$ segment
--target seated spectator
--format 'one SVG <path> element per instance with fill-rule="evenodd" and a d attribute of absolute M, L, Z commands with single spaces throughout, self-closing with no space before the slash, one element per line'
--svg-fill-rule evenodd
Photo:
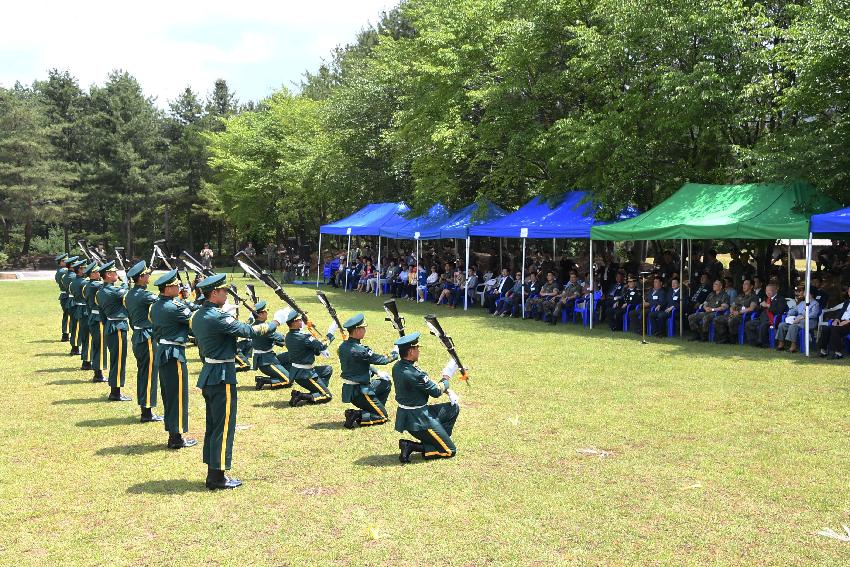
<path fill-rule="evenodd" d="M 850 334 L 850 286 L 846 291 L 848 296 L 843 303 L 829 310 L 831 312 L 835 312 L 839 317 L 829 317 L 830 325 L 821 327 L 821 333 L 818 342 L 819 354 L 822 358 L 829 356 L 828 349 L 832 351 L 832 358 L 837 359 L 844 358 L 843 349 L 844 338 Z"/>
<path fill-rule="evenodd" d="M 828 307 L 828 294 L 823 288 L 823 279 L 818 275 L 812 274 L 810 281 L 810 291 L 814 298 L 819 304 L 822 311 Z"/>
<path fill-rule="evenodd" d="M 513 287 L 514 280 L 510 277 L 510 272 L 507 268 L 503 268 L 500 275 L 495 284 L 490 290 L 485 291 L 484 298 L 484 307 L 495 316 L 497 314 L 496 309 L 496 302 Z"/>
<path fill-rule="evenodd" d="M 514 284 L 502 300 L 501 305 L 498 306 L 496 312 L 500 317 L 513 316 L 514 307 L 521 304 L 521 297 L 524 284 L 521 272 L 516 272 L 514 279 Z"/>
<path fill-rule="evenodd" d="M 715 319 L 715 338 L 717 343 L 722 344 L 729 344 L 733 342 L 738 333 L 739 326 L 744 318 L 749 314 L 757 311 L 759 301 L 753 290 L 752 282 L 749 278 L 745 278 L 742 284 L 742 291 L 732 300 L 728 314 L 719 314 Z"/>
<path fill-rule="evenodd" d="M 695 313 L 700 306 L 704 303 L 711 291 L 712 285 L 710 282 L 708 273 L 703 272 L 700 276 L 699 284 L 694 292 L 692 293 L 686 306 L 686 313 L 691 314 Z"/>
<path fill-rule="evenodd" d="M 753 277 L 753 293 L 757 296 L 759 303 L 760 303 L 766 299 L 766 294 L 764 286 L 764 279 L 760 276 L 757 275 Z"/>
<path fill-rule="evenodd" d="M 334 287 L 344 287 L 347 271 L 347 261 L 343 258 L 339 260 L 339 265 L 336 271 L 334 277 Z"/>
<path fill-rule="evenodd" d="M 624 281 L 624 272 L 618 271 L 614 277 L 614 282 L 610 284 L 602 301 L 602 317 L 606 320 L 610 319 L 613 311 L 622 299 L 626 287 Z"/>
<path fill-rule="evenodd" d="M 418 298 L 419 302 L 424 302 L 426 293 L 432 297 L 436 296 L 438 290 L 435 289 L 440 280 L 440 275 L 437 266 L 435 265 L 431 267 L 431 271 L 427 277 L 425 283 L 424 288 L 420 288 L 419 291 Z"/>
<path fill-rule="evenodd" d="M 648 316 L 648 320 L 652 322 L 653 335 L 657 337 L 664 337 L 668 319 L 672 317 L 674 309 L 681 309 L 680 303 L 681 291 L 679 277 L 674 275 L 671 280 L 670 289 L 665 291 L 665 300 L 663 309 L 651 310 Z M 674 330 L 677 324 L 674 321 Z"/>
<path fill-rule="evenodd" d="M 356 291 L 363 292 L 367 291 L 367 287 L 369 280 L 374 278 L 374 269 L 371 260 L 367 260 L 360 274 Z"/>
<path fill-rule="evenodd" d="M 806 309 L 805 290 L 804 286 L 798 286 L 795 291 L 796 299 L 796 305 L 786 313 L 785 319 L 779 323 L 776 335 L 777 344 L 776 350 L 784 350 L 787 341 L 789 345 L 788 351 L 793 353 L 798 351 L 798 347 L 797 342 L 800 329 L 805 329 L 805 317 Z M 809 299 L 809 316 L 810 330 L 816 330 L 819 316 L 820 316 L 820 306 L 818 302 L 814 300 L 814 296 L 810 292 Z"/>
<path fill-rule="evenodd" d="M 760 313 L 758 318 L 747 322 L 745 326 L 746 342 L 752 346 L 760 347 L 764 347 L 768 346 L 769 340 L 769 328 L 777 326 L 787 308 L 786 300 L 778 294 L 778 287 L 775 283 L 771 283 L 766 286 L 765 291 L 766 296 L 765 300 L 759 303 Z"/>
<path fill-rule="evenodd" d="M 724 291 L 722 281 L 718 279 L 713 282 L 712 291 L 701 305 L 702 310 L 688 316 L 689 327 L 693 334 L 693 340 L 698 340 L 707 341 L 711 322 L 717 316 L 729 309 L 730 302 L 728 294 Z"/>
<path fill-rule="evenodd" d="M 466 300 L 470 302 L 474 301 L 474 295 L 477 284 L 478 278 L 473 268 L 469 268 L 465 276 L 460 278 L 452 296 L 449 302 L 449 307 L 454 308 L 463 304 L 465 295 L 468 299 Z"/>
<path fill-rule="evenodd" d="M 438 305 L 444 303 L 448 304 L 454 296 L 455 291 L 462 281 L 462 274 L 459 270 L 452 266 L 450 266 L 446 273 L 446 281 L 444 284 L 437 301 Z"/>
<path fill-rule="evenodd" d="M 725 287 L 725 291 L 729 297 L 730 303 L 734 301 L 738 293 L 732 277 L 728 276 L 723 278 Z"/>
<path fill-rule="evenodd" d="M 533 297 L 526 299 L 526 317 L 536 316 L 536 319 L 542 320 L 544 312 L 543 305 L 545 303 L 553 301 L 560 291 L 555 280 L 555 276 L 553 271 L 548 271 L 546 277 L 546 281 L 536 293 L 532 291 Z"/>
<path fill-rule="evenodd" d="M 629 276 L 627 280 L 627 285 L 621 298 L 613 303 L 609 318 L 609 323 L 612 331 L 618 331 L 623 329 L 623 317 L 628 308 L 638 308 L 642 301 L 642 296 L 636 285 L 637 281 L 634 276 Z"/>
<path fill-rule="evenodd" d="M 637 334 L 643 334 L 643 313 L 646 309 L 648 319 L 654 313 L 658 313 L 667 308 L 667 295 L 663 287 L 663 281 L 660 275 L 653 277 L 653 286 L 651 291 L 641 304 L 640 308 L 630 311 L 628 315 L 630 328 Z M 661 327 L 659 324 L 658 328 L 653 327 L 652 331 L 654 335 L 661 336 Z"/>
<path fill-rule="evenodd" d="M 575 271 L 571 271 L 569 275 L 569 280 L 560 294 L 553 297 L 551 301 L 547 301 L 542 304 L 544 315 L 549 315 L 551 324 L 556 325 L 561 316 L 562 309 L 569 313 L 574 310 L 576 301 L 579 298 L 583 296 L 583 286 L 579 281 Z"/>

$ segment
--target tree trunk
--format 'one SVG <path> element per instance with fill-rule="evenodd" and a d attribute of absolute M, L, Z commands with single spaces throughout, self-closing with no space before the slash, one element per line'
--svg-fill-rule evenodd
<path fill-rule="evenodd" d="M 164 208 L 164 216 L 163 220 L 164 224 L 163 227 L 164 237 L 167 242 L 170 241 L 170 223 L 169 210 L 166 205 Z"/>
<path fill-rule="evenodd" d="M 32 236 L 32 220 L 28 218 L 24 226 L 24 240 L 21 252 L 21 255 L 24 256 L 28 255 Z"/>
<path fill-rule="evenodd" d="M 70 248 L 69 228 L 67 224 L 63 224 L 64 242 L 64 248 L 65 246 L 64 252 L 69 252 Z"/>
<path fill-rule="evenodd" d="M 191 222 L 191 212 L 187 210 L 186 217 L 186 223 L 188 235 L 188 249 L 194 253 L 195 249 L 194 244 L 194 231 Z"/>
<path fill-rule="evenodd" d="M 222 254 L 222 250 L 223 228 L 223 221 L 220 220 L 218 223 L 217 246 L 217 251 L 219 258 Z"/>

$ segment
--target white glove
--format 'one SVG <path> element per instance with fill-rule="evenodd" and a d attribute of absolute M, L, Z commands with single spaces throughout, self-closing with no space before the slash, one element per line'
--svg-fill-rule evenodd
<path fill-rule="evenodd" d="M 458 369 L 458 365 L 451 357 L 442 371 L 442 376 L 444 377 L 451 378 L 455 373 Z"/>
<path fill-rule="evenodd" d="M 385 371 L 378 371 L 377 374 L 378 378 L 382 380 L 388 381 L 392 380 L 389 374 Z"/>
<path fill-rule="evenodd" d="M 274 314 L 273 319 L 275 321 L 280 325 L 284 325 L 289 311 L 289 309 L 278 309 Z"/>
<path fill-rule="evenodd" d="M 459 400 L 459 399 L 458 395 L 452 390 L 450 389 L 446 391 L 446 393 L 449 398 L 451 404 L 453 405 L 457 405 Z"/>
<path fill-rule="evenodd" d="M 221 310 L 228 314 L 235 316 L 235 314 L 238 308 L 238 306 L 234 304 L 230 303 L 226 303 L 222 306 Z"/>
<path fill-rule="evenodd" d="M 334 335 L 339 328 L 339 327 L 335 321 L 333 321 L 329 326 L 326 334 L 329 335 Z"/>
<path fill-rule="evenodd" d="M 320 355 L 326 358 L 330 358 L 330 354 L 329 353 L 326 348 L 326 350 L 321 351 Z"/>
<path fill-rule="evenodd" d="M 399 354 L 399 349 L 398 345 L 394 345 L 390 352 L 395 354 L 398 358 Z"/>

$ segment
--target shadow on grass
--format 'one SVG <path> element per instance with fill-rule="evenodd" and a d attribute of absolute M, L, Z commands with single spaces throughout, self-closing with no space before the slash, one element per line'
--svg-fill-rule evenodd
<path fill-rule="evenodd" d="M 272 400 L 259 404 L 253 404 L 253 407 L 265 408 L 288 409 L 295 409 L 294 407 L 289 405 L 289 400 L 287 399 L 285 400 Z"/>
<path fill-rule="evenodd" d="M 48 385 L 73 385 L 84 384 L 88 381 L 84 380 L 78 380 L 67 379 L 63 380 L 55 380 L 44 384 Z M 41 372 L 40 370 L 36 372 Z"/>
<path fill-rule="evenodd" d="M 354 461 L 354 464 L 359 466 L 378 467 L 396 467 L 407 466 L 420 463 L 424 461 L 419 455 L 415 454 L 411 456 L 411 463 L 406 465 L 402 465 L 399 460 L 399 452 L 389 454 L 364 456 Z"/>
<path fill-rule="evenodd" d="M 49 352 L 47 353 L 38 353 L 34 356 L 43 357 L 68 357 L 70 356 L 79 357 L 79 355 L 70 355 L 69 353 L 61 352 Z"/>
<path fill-rule="evenodd" d="M 38 344 L 55 343 L 68 342 L 66 341 L 61 341 L 50 339 L 37 339 L 39 340 L 34 340 L 28 341 L 28 343 L 33 344 Z"/>
<path fill-rule="evenodd" d="M 95 398 L 72 398 L 70 399 L 56 400 L 50 403 L 53 405 L 80 405 L 96 403 L 104 402 L 106 400 L 105 397 L 97 397 Z"/>
<path fill-rule="evenodd" d="M 119 425 L 130 425 L 138 422 L 138 418 L 134 416 L 127 416 L 125 417 L 114 417 L 98 419 L 86 420 L 81 421 L 74 424 L 78 427 L 109 427 Z"/>
<path fill-rule="evenodd" d="M 330 421 L 326 422 L 320 422 L 311 424 L 306 428 L 314 430 L 340 430 L 345 429 L 342 421 Z"/>
<path fill-rule="evenodd" d="M 110 455 L 140 455 L 158 452 L 167 450 L 167 446 L 164 444 L 151 444 L 122 445 L 111 447 L 105 447 L 96 451 L 96 454 L 101 456 Z"/>
<path fill-rule="evenodd" d="M 69 372 L 80 371 L 79 367 L 65 367 L 61 368 L 57 368 L 39 369 L 34 371 L 34 373 L 39 373 L 39 374 L 43 373 L 47 374 L 49 373 L 64 372 Z M 69 381 L 75 383 L 82 383 L 86 380 L 81 380 L 79 381 Z"/>
<path fill-rule="evenodd" d="M 195 492 L 209 492 L 202 480 L 170 479 L 172 480 L 155 480 L 139 483 L 129 487 L 126 491 L 131 494 L 157 494 L 161 495 L 174 494 L 185 494 Z"/>

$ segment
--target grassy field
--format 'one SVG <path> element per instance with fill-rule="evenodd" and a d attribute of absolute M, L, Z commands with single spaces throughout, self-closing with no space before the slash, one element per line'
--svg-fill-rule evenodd
<path fill-rule="evenodd" d="M 333 403 L 315 407 L 289 408 L 289 391 L 254 391 L 253 372 L 240 374 L 238 424 L 232 473 L 246 482 L 238 491 L 207 492 L 200 448 L 166 451 L 162 424 L 139 424 L 136 403 L 106 403 L 107 385 L 90 383 L 59 338 L 59 311 L 53 282 L 0 282 L 0 346 L 4 368 L 0 399 L 0 434 L 5 441 L 0 456 L 0 564 L 21 566 L 57 564 L 138 565 L 160 562 L 188 565 L 447 565 L 678 564 L 847 565 L 850 545 L 814 535 L 821 528 L 850 523 L 847 366 L 744 348 L 667 341 L 644 345 L 632 336 L 524 321 L 487 318 L 480 312 L 439 311 L 473 372 L 472 387 L 457 385 L 463 408 L 454 434 L 460 452 L 454 460 L 399 465 L 396 434 L 391 425 L 350 431 L 343 428 L 338 364 L 334 359 Z M 371 323 L 367 344 L 386 352 L 395 334 L 382 318 L 377 297 L 330 293 L 343 317 L 362 309 Z M 436 374 L 447 358 L 434 337 L 426 337 L 422 367 Z M 329 321 L 308 288 L 288 289 L 324 327 Z M 191 391 L 191 435 L 203 437 L 203 400 L 198 390 Z M 425 330 L 421 317 L 429 307 L 402 302 L 411 329 Z M 128 385 L 135 396 L 135 378 L 128 373 Z"/>

